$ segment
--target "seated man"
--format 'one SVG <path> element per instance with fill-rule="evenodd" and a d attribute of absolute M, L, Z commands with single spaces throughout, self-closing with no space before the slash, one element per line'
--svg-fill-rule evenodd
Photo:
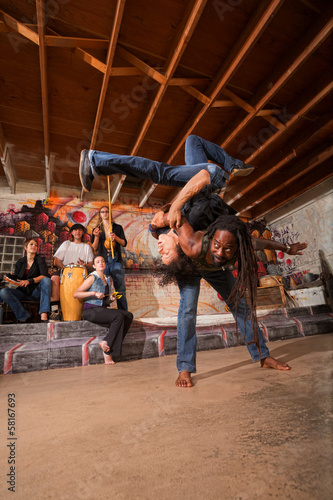
<path fill-rule="evenodd" d="M 86 230 L 81 224 L 74 224 L 70 229 L 71 236 L 70 240 L 63 242 L 54 255 L 54 266 L 58 268 L 59 272 L 55 274 L 51 277 L 52 287 L 52 302 L 59 302 L 60 298 L 60 271 L 65 266 L 73 264 L 84 266 L 89 270 L 91 270 L 93 265 L 94 255 L 92 248 L 88 243 L 84 243 L 82 240 Z M 60 315 L 57 304 L 51 306 L 52 311 L 50 317 L 51 322 L 60 320 Z"/>

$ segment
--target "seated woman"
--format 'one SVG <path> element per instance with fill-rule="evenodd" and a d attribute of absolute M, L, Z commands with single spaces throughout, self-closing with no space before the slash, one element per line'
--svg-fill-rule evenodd
<path fill-rule="evenodd" d="M 102 347 L 105 364 L 111 365 L 116 364 L 112 358 L 121 356 L 122 346 L 123 340 L 129 329 L 133 319 L 133 315 L 129 311 L 107 308 L 106 303 L 106 297 L 110 295 L 110 277 L 105 275 L 104 272 L 106 265 L 104 258 L 96 255 L 93 266 L 95 271 L 91 273 L 74 294 L 74 298 L 85 300 L 83 314 L 83 319 L 98 324 L 109 324 L 109 330 L 103 341 L 98 344 Z M 111 301 L 116 300 L 111 295 Z"/>
<path fill-rule="evenodd" d="M 38 244 L 36 239 L 30 237 L 24 244 L 26 255 L 18 260 L 15 266 L 15 274 L 18 285 L 16 289 L 6 288 L 0 290 L 0 299 L 11 307 L 19 323 L 26 323 L 30 316 L 29 312 L 25 309 L 21 302 L 24 301 L 40 301 L 39 313 L 41 314 L 41 321 L 46 323 L 48 320 L 48 314 L 50 310 L 51 284 L 46 263 L 44 258 L 37 255 Z"/>

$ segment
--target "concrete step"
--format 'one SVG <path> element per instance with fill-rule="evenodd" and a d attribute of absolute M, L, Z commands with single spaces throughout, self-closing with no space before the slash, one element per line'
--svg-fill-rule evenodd
<path fill-rule="evenodd" d="M 105 336 L 106 328 L 85 321 L 65 322 L 44 324 L 40 323 L 23 325 L 0 325 L 0 371 L 7 374 L 86 365 L 104 363 L 102 352 L 98 344 Z M 333 332 L 333 313 L 327 305 L 308 307 L 270 310 L 258 318 L 258 324 L 267 342 L 271 341 Z M 122 360 L 133 360 L 175 354 L 177 347 L 177 329 L 174 318 L 166 318 L 156 323 L 134 320 L 123 344 Z M 236 334 L 236 326 L 229 315 L 216 315 L 216 319 L 209 316 L 199 318 L 197 326 L 197 351 L 226 348 L 244 344 L 240 334 Z"/>

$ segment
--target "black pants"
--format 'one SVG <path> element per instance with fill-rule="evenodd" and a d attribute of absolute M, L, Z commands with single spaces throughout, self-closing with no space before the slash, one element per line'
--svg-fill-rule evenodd
<path fill-rule="evenodd" d="M 107 334 L 104 338 L 110 348 L 109 354 L 116 356 L 121 356 L 122 347 L 122 343 L 131 325 L 133 318 L 132 313 L 122 310 L 105 308 L 103 307 L 93 307 L 83 311 L 83 319 L 96 324 L 109 325 L 109 330 Z"/>

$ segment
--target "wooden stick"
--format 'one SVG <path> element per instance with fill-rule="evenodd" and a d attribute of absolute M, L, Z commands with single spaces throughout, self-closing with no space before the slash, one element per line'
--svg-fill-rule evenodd
<path fill-rule="evenodd" d="M 111 212 L 111 202 L 110 183 L 110 176 L 107 176 L 108 184 L 108 188 L 109 206 L 109 229 L 110 233 L 112 229 L 111 222 L 112 215 Z M 110 236 L 110 241 L 111 253 L 113 260 L 114 258 L 113 242 Z"/>

